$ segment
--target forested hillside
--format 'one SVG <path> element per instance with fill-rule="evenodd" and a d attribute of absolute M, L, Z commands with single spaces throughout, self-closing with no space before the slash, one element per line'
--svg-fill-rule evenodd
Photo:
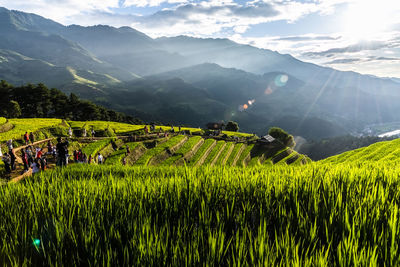
<path fill-rule="evenodd" d="M 15 118 L 23 117 L 24 118 L 57 118 L 79 120 L 107 120 L 134 123 L 138 123 L 142 120 L 100 106 L 86 100 L 81 100 L 74 94 L 66 95 L 62 92 L 54 88 L 49 89 L 43 84 L 34 85 L 30 84 L 15 87 L 3 80 L 0 83 L 0 116 Z"/>

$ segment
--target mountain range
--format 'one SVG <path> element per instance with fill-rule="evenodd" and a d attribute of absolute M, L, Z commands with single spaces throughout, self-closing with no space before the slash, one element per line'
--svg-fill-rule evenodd
<path fill-rule="evenodd" d="M 66 26 L 37 15 L 0 8 L 0 78 L 16 85 L 27 83 L 44 83 L 51 87 L 56 87 L 67 93 L 71 92 L 105 106 L 150 121 L 202 127 L 209 121 L 237 121 L 242 130 L 263 135 L 270 126 L 279 126 L 292 133 L 310 139 L 317 139 L 358 132 L 369 124 L 400 121 L 400 81 L 395 78 L 382 78 L 350 72 L 344 72 L 301 61 L 291 56 L 269 50 L 236 43 L 228 39 L 205 39 L 182 36 L 154 39 L 130 27 L 117 28 L 104 25 L 85 27 L 77 25 Z"/>

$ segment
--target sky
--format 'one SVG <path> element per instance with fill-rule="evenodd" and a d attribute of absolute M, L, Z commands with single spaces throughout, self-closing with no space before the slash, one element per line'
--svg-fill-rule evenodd
<path fill-rule="evenodd" d="M 384 77 L 400 77 L 400 0 L 255 0 L 251 1 L 233 0 L 71 0 L 0 0 L 0 6 L 10 9 L 33 13 L 52 19 L 65 25 L 76 24 L 87 26 L 102 24 L 118 27 L 123 26 L 130 26 L 152 37 L 185 35 L 204 38 L 228 38 L 239 43 L 248 44 L 261 48 L 270 49 L 283 54 L 290 54 L 301 60 L 346 71 L 352 71 Z"/>

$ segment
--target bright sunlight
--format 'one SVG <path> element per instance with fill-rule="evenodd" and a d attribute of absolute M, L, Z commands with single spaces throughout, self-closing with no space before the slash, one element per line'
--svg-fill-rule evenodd
<path fill-rule="evenodd" d="M 396 13 L 400 8 L 400 1 L 396 0 L 356 0 L 350 4 L 345 16 L 343 23 L 343 29 L 345 34 L 352 39 L 361 40 L 367 40 L 385 31 L 389 30 L 389 27 L 396 18 Z"/>

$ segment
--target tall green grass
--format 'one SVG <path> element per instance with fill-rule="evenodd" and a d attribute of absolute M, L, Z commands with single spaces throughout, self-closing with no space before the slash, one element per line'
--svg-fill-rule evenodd
<path fill-rule="evenodd" d="M 157 167 L 73 166 L 43 173 L 21 183 L 0 187 L 0 245 L 1 249 L 0 260 L 3 266 L 177 266 L 342 266 L 398 266 L 400 238 L 399 211 L 400 187 L 400 169 L 397 165 L 367 164 L 349 164 L 335 165 L 315 163 L 304 166 L 280 166 L 249 168 L 206 167 L 196 168 L 174 167 Z"/>
<path fill-rule="evenodd" d="M 321 161 L 326 163 L 330 162 L 331 163 L 343 163 L 366 162 L 370 162 L 381 161 L 381 160 L 385 162 L 389 161 L 393 161 L 400 162 L 399 158 L 397 156 L 399 153 L 398 149 L 400 146 L 400 139 L 396 139 L 394 140 L 375 143 L 369 146 L 350 151 L 334 156 L 328 158 Z"/>

